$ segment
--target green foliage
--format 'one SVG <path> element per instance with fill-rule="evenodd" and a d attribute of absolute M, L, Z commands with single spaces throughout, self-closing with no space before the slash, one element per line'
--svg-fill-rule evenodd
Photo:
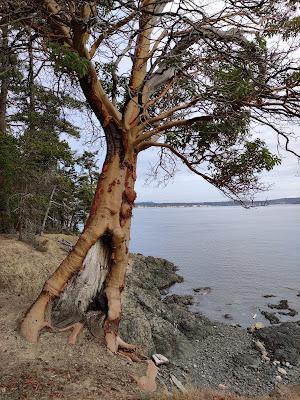
<path fill-rule="evenodd" d="M 237 142 L 242 140 L 248 134 L 249 122 L 249 114 L 241 112 L 231 113 L 226 114 L 226 110 L 222 110 L 222 115 L 213 119 L 212 121 L 196 123 L 191 127 L 180 128 L 174 132 L 170 132 L 166 134 L 166 142 L 177 149 L 186 150 L 189 146 L 195 154 L 202 155 L 212 147 L 222 150 L 229 146 L 234 146 Z"/>
<path fill-rule="evenodd" d="M 86 212 L 82 212 L 81 200 L 78 188 L 80 186 L 78 172 L 81 168 L 66 139 L 62 139 L 62 134 L 78 138 L 80 134 L 79 128 L 69 121 L 66 116 L 70 110 L 82 110 L 83 102 L 63 93 L 57 94 L 48 87 L 35 83 L 39 80 L 24 79 L 28 73 L 28 68 L 20 68 L 20 62 L 15 57 L 15 77 L 10 76 L 9 83 L 9 101 L 14 105 L 9 109 L 7 121 L 8 129 L 0 134 L 0 231 L 5 232 L 19 231 L 20 237 L 31 237 L 40 230 L 47 209 L 50 204 L 50 211 L 45 230 L 66 231 L 77 229 L 78 224 L 83 222 L 86 217 Z M 77 72 L 81 74 L 83 68 L 80 60 Z M 72 55 L 65 53 L 65 61 L 69 62 Z M 15 125 L 22 127 L 17 131 L 13 130 Z M 54 197 L 50 203 L 50 197 L 54 188 Z M 90 197 L 84 201 L 86 209 Z M 81 189 L 81 193 L 85 193 L 85 189 Z"/>
<path fill-rule="evenodd" d="M 258 45 L 259 46 L 261 50 L 265 51 L 267 48 L 267 42 L 266 38 L 262 35 L 258 33 L 257 33 L 255 37 L 255 40 Z"/>
<path fill-rule="evenodd" d="M 253 187 L 258 181 L 257 174 L 264 170 L 268 171 L 280 163 L 280 159 L 275 155 L 271 154 L 264 142 L 259 139 L 252 141 L 248 141 L 246 140 L 241 148 L 233 147 L 225 150 L 225 152 L 214 157 L 211 163 L 208 167 L 217 183 L 217 186 L 233 193 L 242 193 Z"/>
<path fill-rule="evenodd" d="M 299 32 L 300 34 L 300 16 L 297 16 L 293 18 L 283 22 L 283 27 L 286 31 L 284 35 L 285 38 L 291 37 L 291 36 L 295 37 Z"/>
<path fill-rule="evenodd" d="M 214 180 L 216 186 L 228 195 L 233 195 L 237 196 L 240 194 L 250 192 L 259 188 L 258 179 L 257 174 L 265 170 L 270 171 L 272 168 L 280 163 L 279 157 L 271 153 L 264 142 L 261 139 L 249 140 L 249 130 L 250 116 L 246 112 L 227 110 L 224 108 L 218 110 L 218 116 L 211 121 L 204 123 L 194 123 L 192 127 L 180 128 L 166 134 L 165 141 L 187 158 L 192 165 L 203 164 L 209 172 L 210 177 Z"/>
<path fill-rule="evenodd" d="M 238 105 L 240 101 L 244 101 L 249 98 L 255 96 L 255 83 L 251 76 L 251 72 L 242 66 L 229 66 L 225 64 L 221 64 L 219 69 L 215 71 L 212 77 L 213 85 L 210 90 L 215 96 L 221 97 L 225 101 L 234 105 L 234 103 Z"/>
<path fill-rule="evenodd" d="M 17 140 L 13 137 L 2 132 L 0 132 L 0 232 L 9 231 L 15 222 L 12 219 L 10 210 L 15 208 L 16 204 L 16 198 L 14 195 L 14 186 L 16 174 L 18 171 L 17 167 L 19 163 L 20 153 Z"/>
<path fill-rule="evenodd" d="M 95 191 L 99 176 L 99 173 L 97 165 L 96 154 L 86 151 L 82 155 L 82 156 L 76 159 L 76 162 L 80 169 L 80 170 L 77 176 L 76 185 L 76 196 L 78 199 L 78 210 L 80 210 L 81 216 L 81 221 L 84 222 L 88 215 Z"/>
<path fill-rule="evenodd" d="M 81 57 L 78 53 L 72 50 L 66 45 L 62 45 L 56 42 L 49 42 L 48 47 L 50 51 L 50 60 L 54 61 L 57 70 L 63 72 L 68 72 L 75 73 L 80 78 L 84 77 L 87 73 L 89 68 L 89 61 L 85 58 Z"/>

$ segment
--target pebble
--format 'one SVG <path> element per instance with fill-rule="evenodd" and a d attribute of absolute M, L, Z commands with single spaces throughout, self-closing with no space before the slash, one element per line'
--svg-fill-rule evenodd
<path fill-rule="evenodd" d="M 152 357 L 153 360 L 157 366 L 165 364 L 168 364 L 169 362 L 169 361 L 166 357 L 161 354 L 153 354 Z"/>
<path fill-rule="evenodd" d="M 277 382 L 281 382 L 282 381 L 282 377 L 279 375 L 277 375 L 276 378 L 275 378 Z"/>
<path fill-rule="evenodd" d="M 218 386 L 220 389 L 225 390 L 226 389 L 226 385 L 222 384 L 219 384 Z"/>
<path fill-rule="evenodd" d="M 249 327 L 248 330 L 250 333 L 254 333 L 257 330 L 261 329 L 265 327 L 263 323 L 259 322 L 256 323 L 256 324 Z"/>
<path fill-rule="evenodd" d="M 263 354 L 261 355 L 263 355 L 267 356 L 267 352 L 264 345 L 263 344 L 263 343 L 258 340 L 256 341 L 255 342 L 255 348 Z"/>
<path fill-rule="evenodd" d="M 273 363 L 273 365 L 280 365 L 280 361 L 276 360 L 274 360 Z"/>
<path fill-rule="evenodd" d="M 183 385 L 175 376 L 171 374 L 170 376 L 171 380 L 174 384 L 181 392 L 185 393 L 187 391 Z"/>
<path fill-rule="evenodd" d="M 289 362 L 285 362 L 285 366 L 289 368 L 292 368 L 292 366 Z"/>
<path fill-rule="evenodd" d="M 279 367 L 278 370 L 279 373 L 285 375 L 287 375 L 287 371 L 283 368 Z"/>
<path fill-rule="evenodd" d="M 267 362 L 270 362 L 270 359 L 267 355 L 263 354 L 262 355 L 262 359 Z"/>
<path fill-rule="evenodd" d="M 256 330 L 258 330 L 264 328 L 264 324 L 260 322 L 257 322 L 254 326 Z"/>

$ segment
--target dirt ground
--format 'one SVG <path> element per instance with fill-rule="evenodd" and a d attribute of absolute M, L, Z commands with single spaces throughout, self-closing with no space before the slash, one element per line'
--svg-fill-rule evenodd
<path fill-rule="evenodd" d="M 86 329 L 81 333 L 75 346 L 67 344 L 68 332 L 59 333 L 45 332 L 41 335 L 39 343 L 35 345 L 30 344 L 20 337 L 18 330 L 18 324 L 29 306 L 42 287 L 43 282 L 64 257 L 66 253 L 57 242 L 57 238 L 63 238 L 69 241 L 74 241 L 73 237 L 58 235 L 46 235 L 48 252 L 40 252 L 33 249 L 30 245 L 17 241 L 12 236 L 0 236 L 0 286 L 1 290 L 0 299 L 0 399 L 29 399 L 75 399 L 79 400 L 102 399 L 140 399 L 140 393 L 132 376 L 141 376 L 146 369 L 146 364 L 133 364 L 119 356 L 108 353 L 100 339 L 96 339 Z"/>
<path fill-rule="evenodd" d="M 67 344 L 68 332 L 56 334 L 48 332 L 42 333 L 38 345 L 28 344 L 21 338 L 16 330 L 16 317 L 20 318 L 30 303 L 22 297 L 15 298 L 2 292 L 0 299 L 0 384 L 0 399 L 77 399 L 135 399 L 139 398 L 137 387 L 131 375 L 139 376 L 146 367 L 139 365 L 132 364 L 118 356 L 109 354 L 102 343 L 85 331 L 80 336 L 78 342 L 75 346 Z"/>

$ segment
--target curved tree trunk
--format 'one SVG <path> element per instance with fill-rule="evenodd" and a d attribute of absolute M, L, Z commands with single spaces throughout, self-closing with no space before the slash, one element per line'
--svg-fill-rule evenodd
<path fill-rule="evenodd" d="M 121 314 L 121 293 L 124 287 L 125 275 L 128 262 L 128 246 L 131 216 L 133 204 L 136 196 L 134 189 L 134 185 L 136 177 L 136 154 L 123 140 L 122 132 L 111 124 L 106 129 L 110 134 L 110 140 L 107 157 L 100 176 L 90 213 L 83 232 L 72 250 L 50 278 L 46 282 L 42 291 L 38 298 L 27 313 L 21 325 L 21 332 L 26 339 L 32 342 L 37 342 L 40 331 L 45 326 L 51 327 L 64 328 L 76 322 L 84 322 L 86 313 L 90 307 L 96 306 L 106 314 L 104 326 L 104 333 L 107 345 L 111 351 L 116 352 L 119 346 L 125 347 L 118 335 L 118 331 Z M 50 319 L 46 320 L 46 313 L 49 302 L 53 305 Z"/>

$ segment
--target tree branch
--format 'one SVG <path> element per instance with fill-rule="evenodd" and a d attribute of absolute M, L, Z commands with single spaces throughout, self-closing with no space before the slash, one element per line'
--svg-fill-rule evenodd
<path fill-rule="evenodd" d="M 119 21 L 104 32 L 98 37 L 91 47 L 89 51 L 89 59 L 92 59 L 96 52 L 99 47 L 104 39 L 110 36 L 117 31 L 117 30 L 125 25 L 132 20 L 137 13 L 135 11 L 131 13 L 131 14 Z"/>
<path fill-rule="evenodd" d="M 193 27 L 177 35 L 181 37 L 179 41 L 168 54 L 164 54 L 161 58 L 161 62 L 156 72 L 153 73 L 148 82 L 149 94 L 153 94 L 158 88 L 170 80 L 176 72 L 176 67 L 165 65 L 165 60 L 169 60 L 179 55 L 186 50 L 199 41 L 201 38 L 210 39 L 218 38 L 224 42 L 235 42 L 244 47 L 245 46 L 253 45 L 253 43 L 249 41 L 243 36 L 241 32 L 233 28 L 226 31 L 212 27 L 208 25 L 204 25 L 202 20 L 194 23 L 186 18 L 183 20 Z"/>
<path fill-rule="evenodd" d="M 211 116 L 200 116 L 188 119 L 178 120 L 171 121 L 152 130 L 145 133 L 137 138 L 134 144 L 136 146 L 143 142 L 143 141 L 147 141 L 149 139 L 153 136 L 165 131 L 171 128 L 181 126 L 188 126 L 193 124 L 197 122 L 207 122 L 212 120 L 214 118 Z"/>
<path fill-rule="evenodd" d="M 175 107 L 160 114 L 155 117 L 148 119 L 142 124 L 138 126 L 143 126 L 152 124 L 162 120 L 174 114 L 176 112 L 185 109 L 194 105 L 200 100 L 201 100 L 201 97 L 197 96 L 192 100 L 191 101 Z"/>
<path fill-rule="evenodd" d="M 123 119 L 125 126 L 129 127 L 132 121 L 134 121 L 139 114 L 139 94 L 138 92 L 144 81 L 147 74 L 147 61 L 149 57 L 150 49 L 150 39 L 153 29 L 153 20 L 154 16 L 151 14 L 154 12 L 158 2 L 157 0 L 142 0 L 141 7 L 141 15 L 139 21 L 139 32 L 136 43 L 129 85 L 129 90 L 133 95 L 126 106 L 123 115 Z M 143 99 L 143 93 L 141 95 Z"/>
<path fill-rule="evenodd" d="M 70 28 L 63 24 L 63 22 L 58 20 L 54 21 L 52 19 L 52 28 L 57 29 L 62 35 L 64 39 L 64 41 L 72 47 L 73 47 L 73 42 L 71 37 Z M 57 20 L 57 14 L 59 13 L 60 9 L 57 2 L 54 0 L 44 0 L 43 2 L 46 10 L 51 13 L 48 16 L 51 18 L 53 15 Z"/>
<path fill-rule="evenodd" d="M 169 150 L 185 164 L 188 168 L 190 170 L 194 173 L 200 176 L 208 182 L 212 184 L 216 185 L 216 181 L 212 178 L 202 173 L 194 168 L 185 156 L 184 156 L 175 149 L 170 145 L 165 143 L 153 142 L 149 142 L 142 145 L 139 150 L 140 151 L 144 150 L 150 147 L 158 147 L 165 148 Z"/>

